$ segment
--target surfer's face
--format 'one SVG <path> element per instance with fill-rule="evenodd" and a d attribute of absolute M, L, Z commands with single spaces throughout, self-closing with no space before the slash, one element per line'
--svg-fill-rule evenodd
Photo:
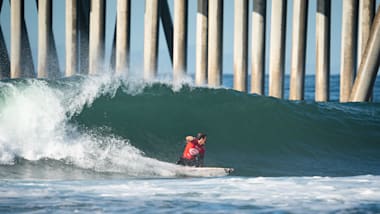
<path fill-rule="evenodd" d="M 201 145 L 205 144 L 205 143 L 207 139 L 207 137 L 201 139 L 197 142 Z"/>

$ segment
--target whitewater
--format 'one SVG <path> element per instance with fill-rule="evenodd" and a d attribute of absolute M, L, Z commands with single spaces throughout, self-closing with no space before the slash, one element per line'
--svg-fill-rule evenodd
<path fill-rule="evenodd" d="M 311 213 L 380 212 L 380 106 L 378 102 L 357 104 L 293 102 L 237 92 L 227 88 L 194 87 L 189 79 L 173 84 L 170 80 L 164 79 L 147 82 L 137 79 L 124 79 L 108 75 L 96 76 L 79 76 L 55 80 L 21 79 L 0 82 L 0 213 L 65 213 L 69 212 L 92 213 L 96 212 L 129 213 L 166 213 L 170 212 L 187 213 L 263 213 L 274 212 Z M 234 167 L 236 171 L 230 176 L 202 178 L 196 177 L 184 177 L 179 174 L 180 167 L 174 164 L 183 147 L 183 137 L 204 130 L 209 136 L 205 165 L 212 166 Z"/>
<path fill-rule="evenodd" d="M 22 159 L 30 161 L 47 160 L 55 160 L 84 169 L 90 169 L 101 172 L 126 172 L 130 176 L 175 176 L 177 166 L 143 156 L 143 152 L 130 145 L 129 140 L 112 135 L 103 136 L 98 130 L 79 131 L 78 127 L 69 123 L 69 119 L 74 115 L 80 113 L 83 108 L 90 105 L 98 96 L 105 95 L 113 96 L 116 89 L 120 87 L 119 79 L 109 76 L 89 77 L 81 80 L 79 85 L 71 81 L 63 87 L 69 90 L 60 90 L 51 86 L 45 80 L 25 80 L 15 84 L 5 83 L 1 86 L 4 99 L 2 103 L 0 129 L 1 136 L 0 141 L 0 165 L 16 165 Z M 62 88 L 61 82 L 57 86 Z"/>

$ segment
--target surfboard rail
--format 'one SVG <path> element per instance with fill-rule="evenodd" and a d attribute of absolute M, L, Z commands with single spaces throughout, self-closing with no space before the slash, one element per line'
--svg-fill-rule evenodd
<path fill-rule="evenodd" d="M 234 168 L 213 167 L 196 167 L 184 166 L 180 166 L 176 171 L 176 175 L 180 176 L 189 177 L 213 177 L 226 176 L 231 174 L 234 170 Z"/>

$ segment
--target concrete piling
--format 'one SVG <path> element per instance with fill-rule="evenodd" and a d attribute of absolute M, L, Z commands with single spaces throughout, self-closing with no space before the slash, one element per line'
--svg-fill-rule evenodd
<path fill-rule="evenodd" d="M 52 55 L 50 45 L 52 44 L 50 40 L 52 29 L 52 0 L 39 0 L 38 3 L 38 78 L 48 78 L 50 73 L 49 64 L 52 61 L 48 58 Z"/>
<path fill-rule="evenodd" d="M 252 57 L 251 89 L 251 93 L 255 93 L 260 95 L 264 95 L 265 70 L 265 46 L 266 32 L 265 34 L 266 26 L 266 0 L 253 0 L 252 24 Z"/>
<path fill-rule="evenodd" d="M 233 86 L 235 90 L 246 92 L 247 90 L 247 82 L 248 70 L 247 66 L 248 52 L 248 4 L 248 0 L 235 0 L 235 10 L 234 16 L 235 14 L 234 23 L 234 86 Z"/>
<path fill-rule="evenodd" d="M 158 55 L 157 57 L 158 49 L 158 30 L 159 4 L 159 0 L 145 0 L 144 33 L 144 79 L 149 80 L 157 76 L 157 61 Z"/>
<path fill-rule="evenodd" d="M 372 24 L 375 12 L 375 0 L 361 0 L 359 1 L 358 22 L 358 42 L 357 59 L 358 65 L 360 65 L 361 59 L 364 53 L 364 50 L 366 46 L 369 37 Z"/>
<path fill-rule="evenodd" d="M 117 16 L 116 39 L 116 55 L 115 70 L 116 74 L 121 75 L 127 75 L 128 71 L 130 55 L 130 16 L 131 0 L 117 0 Z"/>
<path fill-rule="evenodd" d="M 208 85 L 214 87 L 219 87 L 222 83 L 222 75 L 223 71 L 222 64 L 223 58 L 222 54 L 223 48 L 223 8 L 224 4 L 223 0 L 209 0 L 209 22 L 208 27 L 209 25 L 208 40 Z"/>
<path fill-rule="evenodd" d="M 24 8 L 24 1 L 22 0 L 13 0 L 10 2 L 11 8 L 11 78 L 18 78 L 22 77 L 22 69 L 21 65 L 22 61 L 22 24 Z"/>
<path fill-rule="evenodd" d="M 290 85 L 289 100 L 303 100 L 304 98 L 305 69 L 306 47 L 307 22 L 308 12 L 308 0 L 293 0 L 293 28 L 292 43 L 291 68 Z"/>
<path fill-rule="evenodd" d="M 188 0 L 175 0 L 174 3 L 174 26 L 173 49 L 173 79 L 175 82 L 181 80 L 185 76 L 187 68 L 187 37 L 188 25 L 187 21 L 188 13 Z"/>
<path fill-rule="evenodd" d="M 330 80 L 329 82 L 330 74 L 330 37 L 331 7 L 331 0 L 317 0 L 316 26 L 316 62 L 315 85 L 315 101 L 320 102 L 325 102 L 329 100 Z"/>
<path fill-rule="evenodd" d="M 378 9 L 371 29 L 371 33 L 365 49 L 359 69 L 358 74 L 356 78 L 351 92 L 349 101 L 354 102 L 364 102 L 369 100 L 375 82 L 379 67 L 380 61 L 380 10 Z"/>
<path fill-rule="evenodd" d="M 207 79 L 208 71 L 207 73 L 208 49 L 207 45 L 208 43 L 208 0 L 198 0 L 197 5 L 197 18 L 196 41 L 196 64 L 195 81 L 196 85 L 204 85 L 207 83 Z"/>
<path fill-rule="evenodd" d="M 358 67 L 359 67 L 361 62 L 361 58 L 363 57 L 365 47 L 367 43 L 369 37 L 372 24 L 375 12 L 375 4 L 376 4 L 375 0 L 362 0 L 360 1 L 359 2 L 358 23 L 358 42 L 357 59 L 357 63 Z"/>
<path fill-rule="evenodd" d="M 283 98 L 284 92 L 284 71 L 285 47 L 286 25 L 286 16 L 287 0 L 273 0 L 272 3 L 271 21 L 270 48 L 270 53 L 269 76 L 269 96 L 279 98 Z"/>
<path fill-rule="evenodd" d="M 11 78 L 33 77 L 35 76 L 34 71 L 34 67 L 28 35 L 24 18 L 24 0 L 10 0 L 11 10 L 11 53 L 10 62 Z"/>
<path fill-rule="evenodd" d="M 66 0 L 66 67 L 65 76 L 69 77 L 78 73 L 78 38 L 78 18 L 77 14 L 78 14 L 77 0 Z"/>
<path fill-rule="evenodd" d="M 106 8 L 105 0 L 91 0 L 90 23 L 90 30 L 89 45 L 90 43 L 89 50 L 89 74 L 98 74 L 104 71 L 104 65 L 105 31 L 105 6 Z"/>
<path fill-rule="evenodd" d="M 357 7 L 358 3 L 357 0 L 345 0 L 341 2 L 343 6 L 341 43 L 341 53 L 340 86 L 340 101 L 345 102 L 349 101 L 351 91 L 354 79 L 356 67 L 356 49 L 357 15 Z"/>

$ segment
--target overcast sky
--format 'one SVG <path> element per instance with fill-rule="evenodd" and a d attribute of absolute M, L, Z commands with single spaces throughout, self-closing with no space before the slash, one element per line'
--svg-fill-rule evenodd
<path fill-rule="evenodd" d="M 132 59 L 131 66 L 134 71 L 142 70 L 143 43 L 144 23 L 144 9 L 145 1 L 141 0 L 132 0 L 132 14 L 131 49 Z M 224 44 L 223 49 L 224 62 L 223 73 L 233 73 L 233 32 L 234 26 L 233 22 L 234 0 L 224 0 L 224 36 L 223 40 Z M 340 66 L 340 53 L 342 6 L 342 0 L 332 0 L 331 47 L 331 72 L 338 75 Z M 64 70 L 65 64 L 65 0 L 54 0 L 53 3 L 54 24 L 53 28 L 56 42 L 61 70 Z M 316 0 L 310 0 L 309 3 L 307 51 L 306 62 L 307 60 L 306 71 L 309 74 L 314 74 L 315 70 L 315 30 Z M 27 0 L 25 4 L 25 14 L 33 55 L 34 62 L 36 67 L 37 57 L 38 38 L 37 25 L 38 21 L 35 1 Z M 189 6 L 188 65 L 188 73 L 194 73 L 195 65 L 196 8 L 197 4 L 197 0 L 189 0 Z M 116 0 L 107 0 L 106 25 L 106 62 L 109 62 L 111 46 L 114 31 L 116 14 Z M 161 24 L 160 25 L 159 56 L 159 73 L 171 73 L 171 65 Z M 288 0 L 287 32 L 286 37 L 286 72 L 288 75 L 290 68 L 291 35 L 292 25 L 292 12 L 293 0 Z M 0 19 L 3 32 L 9 52 L 10 30 L 9 1 L 4 1 Z M 268 32 L 270 21 L 270 9 L 271 1 L 268 1 L 267 10 L 267 30 Z M 171 9 L 173 18 L 173 0 L 168 0 Z M 268 60 L 269 52 L 269 42 L 267 42 L 266 57 Z M 252 1 L 250 1 L 250 13 L 252 10 Z M 267 33 L 267 41 L 269 41 L 269 33 Z M 380 0 L 376 0 L 378 6 Z M 251 41 L 248 47 L 250 51 Z M 251 19 L 248 24 L 251 26 Z M 268 63 L 266 67 L 268 70 Z"/>

